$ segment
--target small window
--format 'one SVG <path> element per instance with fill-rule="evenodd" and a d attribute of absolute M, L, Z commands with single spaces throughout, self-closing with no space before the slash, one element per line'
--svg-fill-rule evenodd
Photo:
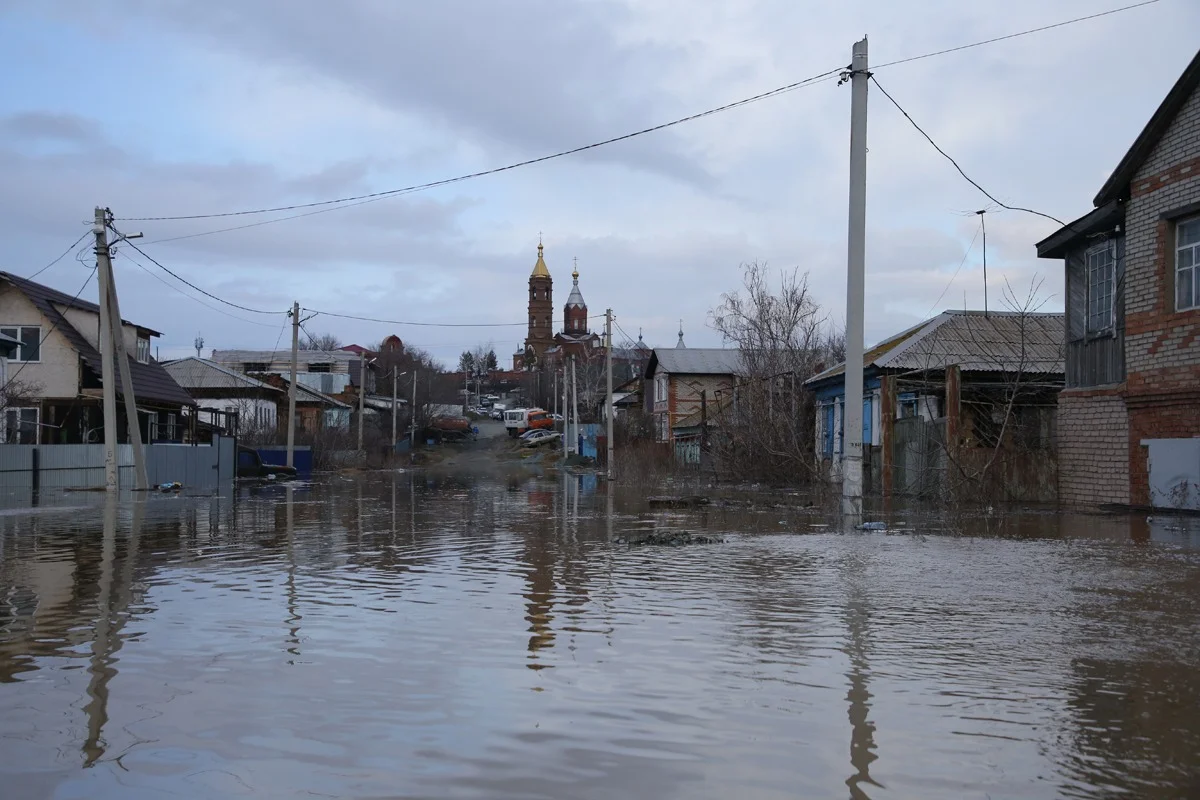
<path fill-rule="evenodd" d="M 1087 306 L 1087 329 L 1090 333 L 1107 331 L 1113 327 L 1113 305 L 1115 272 L 1112 246 L 1109 241 L 1087 252 L 1087 285 L 1088 289 Z"/>
<path fill-rule="evenodd" d="M 12 327 L 0 327 L 0 333 L 19 340 L 21 343 L 15 359 L 23 362 L 40 362 L 41 326 L 14 326 Z"/>
<path fill-rule="evenodd" d="M 173 442 L 176 438 L 176 413 L 167 413 L 166 418 L 167 418 L 166 427 L 166 439 Z"/>
<path fill-rule="evenodd" d="M 5 408 L 3 441 L 8 444 L 37 444 L 37 438 L 39 422 L 39 409 L 35 407 L 23 408 Z"/>
<path fill-rule="evenodd" d="M 317 363 L 309 363 L 306 370 L 310 373 L 329 373 L 332 371 L 332 367 L 331 363 L 325 362 L 321 362 Z"/>
<path fill-rule="evenodd" d="M 137 339 L 136 360 L 140 363 L 149 363 L 150 359 L 150 342 L 149 338 L 139 336 Z"/>
<path fill-rule="evenodd" d="M 1176 227 L 1176 250 L 1175 254 L 1176 276 L 1176 287 L 1175 291 L 1176 309 L 1180 311 L 1200 308 L 1200 217 L 1195 217 L 1179 223 Z"/>
<path fill-rule="evenodd" d="M 243 372 L 250 373 L 264 373 L 270 371 L 270 364 L 266 362 L 243 362 Z"/>

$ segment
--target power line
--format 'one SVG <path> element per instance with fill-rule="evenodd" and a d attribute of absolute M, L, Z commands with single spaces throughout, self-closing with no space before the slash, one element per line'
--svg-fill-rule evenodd
<path fill-rule="evenodd" d="M 896 60 L 872 67 L 875 70 L 957 52 L 968 49 L 1037 33 L 1126 11 L 1157 3 L 1160 0 L 1144 0 L 1144 1 L 1121 7 L 1043 26 L 950 48 Z"/>
<path fill-rule="evenodd" d="M 215 312 L 236 320 L 259 326 L 271 328 L 273 324 L 259 322 L 235 315 L 209 304 L 198 298 L 185 292 L 177 286 L 169 282 L 148 268 L 129 254 L 121 252 L 120 254 L 148 275 L 179 294 Z"/>
<path fill-rule="evenodd" d="M 217 296 L 192 283 L 163 265 L 128 239 L 122 237 L 122 241 L 127 244 L 165 272 L 193 289 L 210 298 L 231 307 L 252 313 L 271 315 L 286 313 L 282 311 L 271 311 L 252 308 L 234 303 Z M 120 237 L 121 234 L 113 228 L 114 232 Z"/>
<path fill-rule="evenodd" d="M 127 221 L 173 221 L 241 216 L 288 211 L 340 204 L 361 200 L 376 199 L 432 188 L 507 171 L 564 157 L 655 132 L 762 100 L 832 77 L 842 71 L 843 67 L 836 68 L 762 93 L 694 114 L 589 144 L 495 168 L 412 186 L 328 200 L 257 209 L 205 214 L 149 217 L 121 217 Z"/>
<path fill-rule="evenodd" d="M 872 74 L 870 78 L 885 96 L 902 114 L 925 139 L 933 146 L 935 150 L 950 162 L 964 179 L 995 203 L 1003 208 L 1014 211 L 1019 211 L 1042 217 L 1055 222 L 1061 226 L 1066 226 L 1065 222 L 1051 215 L 1029 208 L 1014 206 L 1002 202 L 965 172 L 955 159 L 939 146 L 925 130 L 920 127 L 912 117 L 886 90 Z M 1159 0 L 1148 0 L 1148 2 L 1156 2 Z"/>
<path fill-rule="evenodd" d="M 963 257 L 950 280 L 937 299 L 931 306 L 929 311 L 926 315 L 927 319 L 933 311 L 942 300 L 964 265 L 972 250 L 974 245 L 978 238 L 982 229 L 982 215 L 980 218 L 980 227 L 978 227 Z"/>
<path fill-rule="evenodd" d="M 56 264 L 69 254 L 91 231 L 86 229 L 82 235 L 56 258 L 26 278 L 28 280 L 32 280 Z"/>
<path fill-rule="evenodd" d="M 315 315 L 323 315 L 331 317 L 384 324 L 423 327 L 442 327 L 459 328 L 482 327 L 526 327 L 529 323 L 524 321 L 509 323 L 444 323 L 392 320 L 322 311 L 309 308 L 304 309 L 310 311 Z M 604 318 L 603 314 L 592 315 L 589 319 L 595 319 Z"/>

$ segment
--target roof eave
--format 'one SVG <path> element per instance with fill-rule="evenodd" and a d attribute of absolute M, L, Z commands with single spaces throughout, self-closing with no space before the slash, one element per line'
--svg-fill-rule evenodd
<path fill-rule="evenodd" d="M 1036 244 L 1038 258 L 1063 259 L 1069 250 L 1082 239 L 1098 233 L 1111 230 L 1124 223 L 1124 203 L 1119 199 L 1113 199 L 1065 226 Z"/>
<path fill-rule="evenodd" d="M 1132 145 L 1094 199 L 1093 204 L 1098 207 L 1115 200 L 1128 198 L 1133 177 L 1192 93 L 1200 84 L 1200 50 L 1198 50 Z"/>

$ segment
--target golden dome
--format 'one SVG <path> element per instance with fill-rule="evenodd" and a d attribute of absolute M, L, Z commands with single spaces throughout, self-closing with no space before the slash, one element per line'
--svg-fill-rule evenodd
<path fill-rule="evenodd" d="M 532 272 L 531 277 L 539 277 L 550 278 L 551 276 L 543 257 L 543 246 L 539 241 L 537 260 Z"/>

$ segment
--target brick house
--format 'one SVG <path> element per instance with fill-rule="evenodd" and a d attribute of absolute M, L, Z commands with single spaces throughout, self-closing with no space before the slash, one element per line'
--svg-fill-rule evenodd
<path fill-rule="evenodd" d="M 666 443 L 674 441 L 676 425 L 683 419 L 699 412 L 703 404 L 721 401 L 722 396 L 730 397 L 738 374 L 745 371 L 741 351 L 734 349 L 704 348 L 687 348 L 679 346 L 673 348 L 654 348 L 647 364 L 644 381 L 645 409 L 653 421 L 656 441 Z"/>
<path fill-rule="evenodd" d="M 1200 145 L 1200 57 L 1197 53 L 1094 199 L 1095 209 L 1037 244 L 1038 256 L 1065 260 L 1067 297 L 1066 387 L 1058 400 L 1060 500 L 1078 506 L 1106 504 L 1200 509 Z"/>

